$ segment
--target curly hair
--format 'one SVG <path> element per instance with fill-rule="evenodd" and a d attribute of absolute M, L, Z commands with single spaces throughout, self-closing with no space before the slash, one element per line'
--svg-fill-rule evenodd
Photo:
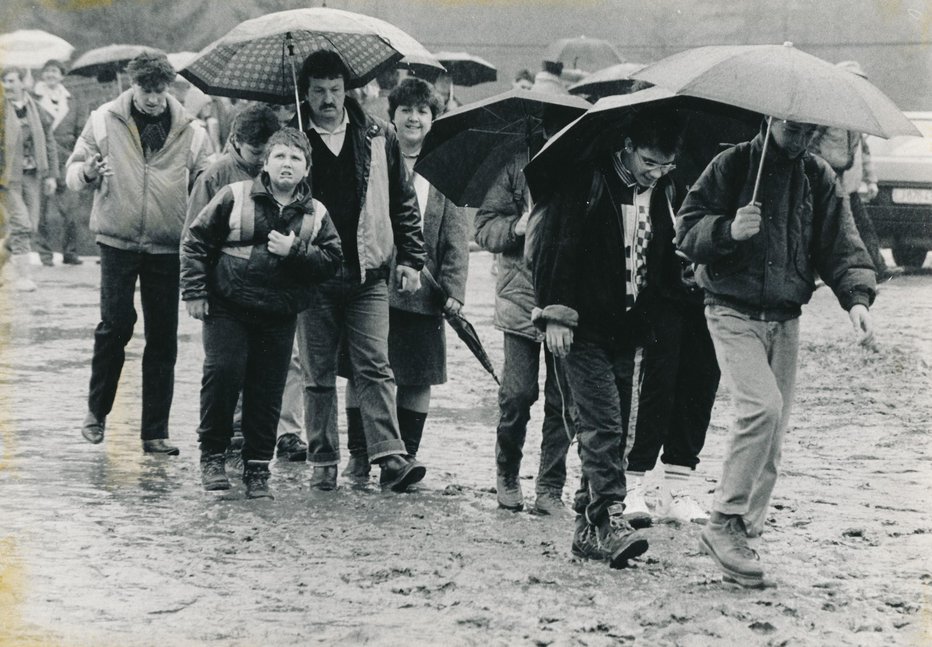
<path fill-rule="evenodd" d="M 305 134 L 295 128 L 289 127 L 284 127 L 272 134 L 267 143 L 266 161 L 275 145 L 283 145 L 300 149 L 304 155 L 309 168 L 311 165 L 311 146 Z"/>
<path fill-rule="evenodd" d="M 442 111 L 441 100 L 430 84 L 421 79 L 410 77 L 403 80 L 389 95 L 388 100 L 389 104 L 388 113 L 390 119 L 394 119 L 396 109 L 400 106 L 427 106 L 435 119 Z"/>
<path fill-rule="evenodd" d="M 126 71 L 132 82 L 147 91 L 156 91 L 169 85 L 175 80 L 176 72 L 169 62 L 165 53 L 160 51 L 147 51 L 139 54 L 128 63 Z"/>
<path fill-rule="evenodd" d="M 274 110 L 266 104 L 255 104 L 246 108 L 235 116 L 232 128 L 233 136 L 237 142 L 255 146 L 265 145 L 271 136 L 280 129 L 280 123 Z"/>

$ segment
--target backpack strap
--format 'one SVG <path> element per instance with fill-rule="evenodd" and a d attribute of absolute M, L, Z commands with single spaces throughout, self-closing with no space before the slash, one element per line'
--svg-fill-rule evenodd
<path fill-rule="evenodd" d="M 230 231 L 226 241 L 221 250 L 225 254 L 244 259 L 248 259 L 252 252 L 255 221 L 255 211 L 254 204 L 248 193 L 253 182 L 249 180 L 227 185 L 233 196 L 233 205 L 229 215 L 229 225 Z"/>

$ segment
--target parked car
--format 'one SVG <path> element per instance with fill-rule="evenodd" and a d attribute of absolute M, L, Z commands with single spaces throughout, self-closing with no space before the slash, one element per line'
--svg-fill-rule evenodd
<path fill-rule="evenodd" d="M 897 137 L 887 140 L 871 136 L 868 141 L 872 162 L 878 178 L 879 195 L 865 206 L 874 224 L 882 246 L 891 248 L 895 262 L 902 267 L 920 267 L 924 262 L 928 251 L 932 249 L 932 112 L 908 112 L 908 116 L 922 133 L 923 137 Z"/>

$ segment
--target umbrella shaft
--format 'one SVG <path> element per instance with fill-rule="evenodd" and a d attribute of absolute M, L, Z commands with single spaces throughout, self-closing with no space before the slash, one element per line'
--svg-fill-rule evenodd
<path fill-rule="evenodd" d="M 757 198 L 759 187 L 761 181 L 764 162 L 769 142 L 772 122 L 772 116 L 768 116 L 767 121 L 767 126 L 763 145 L 762 149 L 761 158 L 752 195 L 751 203 L 753 204 L 757 202 Z"/>

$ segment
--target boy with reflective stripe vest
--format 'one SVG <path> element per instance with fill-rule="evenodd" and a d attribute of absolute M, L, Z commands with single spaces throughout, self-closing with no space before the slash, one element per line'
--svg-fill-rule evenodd
<path fill-rule="evenodd" d="M 311 164 L 310 147 L 304 134 L 288 127 L 270 137 L 263 171 L 256 180 L 233 183 L 221 190 L 193 220 L 181 245 L 182 296 L 190 315 L 202 321 L 205 359 L 201 393 L 201 419 L 199 429 L 202 477 L 205 490 L 222 490 L 231 487 L 224 473 L 224 453 L 232 434 L 233 414 L 239 392 L 243 391 L 244 479 L 247 498 L 268 497 L 269 462 L 273 456 L 282 397 L 294 337 L 297 313 L 309 307 L 313 285 L 333 276 L 343 260 L 339 237 L 324 205 L 313 199 L 307 179 Z"/>

